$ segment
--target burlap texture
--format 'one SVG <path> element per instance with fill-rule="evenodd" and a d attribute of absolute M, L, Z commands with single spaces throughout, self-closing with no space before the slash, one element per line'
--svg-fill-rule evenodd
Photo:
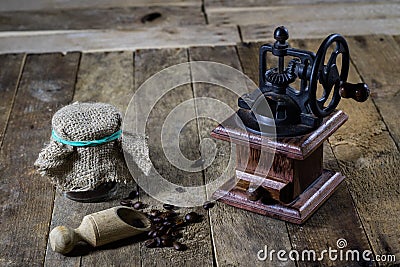
<path fill-rule="evenodd" d="M 50 178 L 52 182 L 56 184 L 58 188 L 63 191 L 80 191 L 91 190 L 106 181 L 129 182 L 132 178 L 126 166 L 121 146 L 121 138 L 101 145 L 86 147 L 79 147 L 66 145 L 53 140 L 42 150 L 35 164 L 41 174 Z M 62 108 L 53 115 L 52 122 L 52 127 L 58 136 L 65 140 L 72 141 L 83 141 L 98 140 L 111 135 L 121 129 L 121 115 L 117 109 L 112 105 L 101 103 L 78 103 L 78 102 Z"/>

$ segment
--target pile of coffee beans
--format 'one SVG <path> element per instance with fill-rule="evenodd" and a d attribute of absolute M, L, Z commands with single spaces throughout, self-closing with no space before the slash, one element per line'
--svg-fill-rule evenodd
<path fill-rule="evenodd" d="M 149 211 L 148 216 L 152 223 L 152 227 L 148 234 L 149 239 L 145 242 L 145 246 L 150 248 L 157 247 L 173 247 L 177 250 L 185 250 L 187 247 L 176 240 L 182 237 L 180 230 L 184 227 L 186 222 L 179 217 L 177 212 L 173 211 L 174 207 L 171 205 L 165 204 L 163 208 L 167 211 L 162 211 L 154 209 Z"/>
<path fill-rule="evenodd" d="M 163 210 L 153 209 L 146 213 L 152 224 L 151 229 L 147 234 L 148 238 L 144 243 L 145 246 L 149 248 L 164 247 L 173 247 L 175 250 L 180 251 L 186 250 L 187 246 L 178 241 L 182 236 L 181 232 L 188 224 L 200 222 L 201 216 L 195 212 L 189 212 L 182 217 L 176 211 L 178 208 L 173 205 L 167 204 L 163 204 Z M 135 209 L 142 209 L 146 207 L 146 205 L 140 201 L 133 200 L 138 196 L 138 191 L 132 191 L 127 198 L 121 199 L 120 205 L 132 207 Z M 203 208 L 207 210 L 213 207 L 215 203 L 211 202 L 204 202 Z"/>

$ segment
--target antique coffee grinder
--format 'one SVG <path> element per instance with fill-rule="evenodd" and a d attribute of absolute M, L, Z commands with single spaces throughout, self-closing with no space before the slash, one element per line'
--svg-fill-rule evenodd
<path fill-rule="evenodd" d="M 344 112 L 335 109 L 341 98 L 352 98 L 361 103 L 369 97 L 369 89 L 365 83 L 353 84 L 347 83 L 350 59 L 347 41 L 340 34 L 332 34 L 323 41 L 316 53 L 290 48 L 287 42 L 289 35 L 287 29 L 282 26 L 275 29 L 274 36 L 276 43 L 261 46 L 259 52 L 259 88 L 253 92 L 242 96 L 238 100 L 239 110 L 213 130 L 211 134 L 214 138 L 232 142 L 236 145 L 237 160 L 236 169 L 236 177 L 226 183 L 237 182 L 234 187 L 223 186 L 214 193 L 214 197 L 227 204 L 254 212 L 294 223 L 302 224 L 331 195 L 343 180 L 344 176 L 339 173 L 322 168 L 323 158 L 323 142 L 339 128 L 348 118 Z M 267 57 L 269 52 L 278 58 L 278 67 L 267 68 Z M 300 88 L 296 89 L 291 84 L 299 79 Z M 272 161 L 272 165 L 264 167 L 263 162 Z M 317 95 L 318 83 L 323 94 Z M 270 112 L 264 112 L 268 104 Z M 286 66 L 284 61 L 290 58 Z M 276 139 L 272 138 L 276 133 Z"/>

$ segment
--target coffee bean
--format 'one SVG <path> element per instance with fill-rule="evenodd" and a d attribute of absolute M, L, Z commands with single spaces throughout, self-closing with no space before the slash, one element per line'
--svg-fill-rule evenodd
<path fill-rule="evenodd" d="M 158 231 L 154 231 L 152 235 L 153 239 L 154 238 L 158 237 L 162 234 Z"/>
<path fill-rule="evenodd" d="M 189 223 L 191 223 L 195 222 L 199 219 L 199 215 L 195 212 L 191 212 L 185 215 L 185 221 Z"/>
<path fill-rule="evenodd" d="M 176 227 L 180 227 L 184 225 L 184 220 L 182 219 L 178 219 L 177 221 L 176 219 L 175 225 Z"/>
<path fill-rule="evenodd" d="M 181 233 L 177 231 L 173 231 L 172 233 L 171 231 L 171 237 L 175 238 L 179 238 L 183 235 Z"/>
<path fill-rule="evenodd" d="M 177 216 L 178 214 L 175 212 L 171 210 L 166 212 L 165 212 L 167 217 L 169 218 L 173 218 Z"/>
<path fill-rule="evenodd" d="M 150 237 L 154 236 L 152 235 L 157 231 L 152 230 L 150 231 L 149 231 L 147 235 Z"/>
<path fill-rule="evenodd" d="M 139 196 L 139 192 L 135 190 L 133 190 L 133 191 L 129 193 L 128 198 L 130 199 L 134 199 Z"/>
<path fill-rule="evenodd" d="M 170 237 L 166 234 L 165 234 L 160 237 L 160 238 L 164 240 L 166 239 L 170 239 Z"/>
<path fill-rule="evenodd" d="M 176 223 L 175 222 L 176 218 L 172 217 L 166 217 L 168 218 L 164 218 L 164 222 Z"/>
<path fill-rule="evenodd" d="M 163 212 L 159 217 L 165 220 L 169 220 L 177 216 L 177 213 L 176 213 L 172 211 L 166 211 L 168 212 Z"/>
<path fill-rule="evenodd" d="M 120 205 L 125 206 L 129 206 L 129 208 L 132 204 L 132 201 L 129 199 L 125 198 L 120 201 Z"/>
<path fill-rule="evenodd" d="M 165 239 L 161 241 L 161 244 L 165 247 L 171 247 L 173 245 L 173 241 L 170 239 Z"/>
<path fill-rule="evenodd" d="M 148 214 L 153 217 L 155 217 L 159 216 L 161 212 L 158 210 L 152 209 Z"/>
<path fill-rule="evenodd" d="M 152 218 L 152 221 L 155 223 L 159 223 L 163 221 L 163 219 L 159 217 L 156 217 Z"/>
<path fill-rule="evenodd" d="M 162 245 L 162 241 L 160 237 L 156 237 L 155 239 L 157 246 L 157 247 L 161 247 Z"/>
<path fill-rule="evenodd" d="M 166 235 L 171 235 L 173 231 L 173 230 L 174 229 L 170 228 L 166 231 Z"/>
<path fill-rule="evenodd" d="M 168 221 L 164 221 L 163 224 L 165 226 L 170 227 L 174 224 L 172 222 Z"/>
<path fill-rule="evenodd" d="M 165 233 L 168 229 L 170 227 L 164 226 L 162 226 L 159 228 L 159 232 Z"/>
<path fill-rule="evenodd" d="M 207 210 L 213 208 L 215 204 L 214 202 L 206 201 L 205 203 L 204 201 L 203 208 Z"/>
<path fill-rule="evenodd" d="M 163 208 L 167 210 L 173 210 L 174 209 L 174 205 L 168 204 L 163 204 Z"/>
<path fill-rule="evenodd" d="M 180 251 L 182 251 L 186 249 L 186 246 L 185 245 L 180 243 L 181 242 L 176 241 L 174 243 L 173 241 L 173 246 L 175 250 Z"/>
<path fill-rule="evenodd" d="M 154 239 L 148 239 L 150 240 L 146 240 L 144 244 L 145 244 L 145 246 L 149 248 L 153 248 L 157 246 L 156 240 Z"/>
<path fill-rule="evenodd" d="M 142 209 L 144 206 L 144 204 L 140 201 L 138 201 L 133 204 L 133 208 L 139 210 L 137 209 Z"/>

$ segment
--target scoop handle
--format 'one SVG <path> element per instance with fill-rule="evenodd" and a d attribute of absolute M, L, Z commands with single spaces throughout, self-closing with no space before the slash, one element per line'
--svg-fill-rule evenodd
<path fill-rule="evenodd" d="M 77 242 L 81 241 L 83 239 L 82 238 L 75 230 L 65 226 L 57 226 L 51 231 L 49 236 L 50 240 L 50 244 L 53 251 L 63 254 L 66 254 L 73 250 Z"/>

